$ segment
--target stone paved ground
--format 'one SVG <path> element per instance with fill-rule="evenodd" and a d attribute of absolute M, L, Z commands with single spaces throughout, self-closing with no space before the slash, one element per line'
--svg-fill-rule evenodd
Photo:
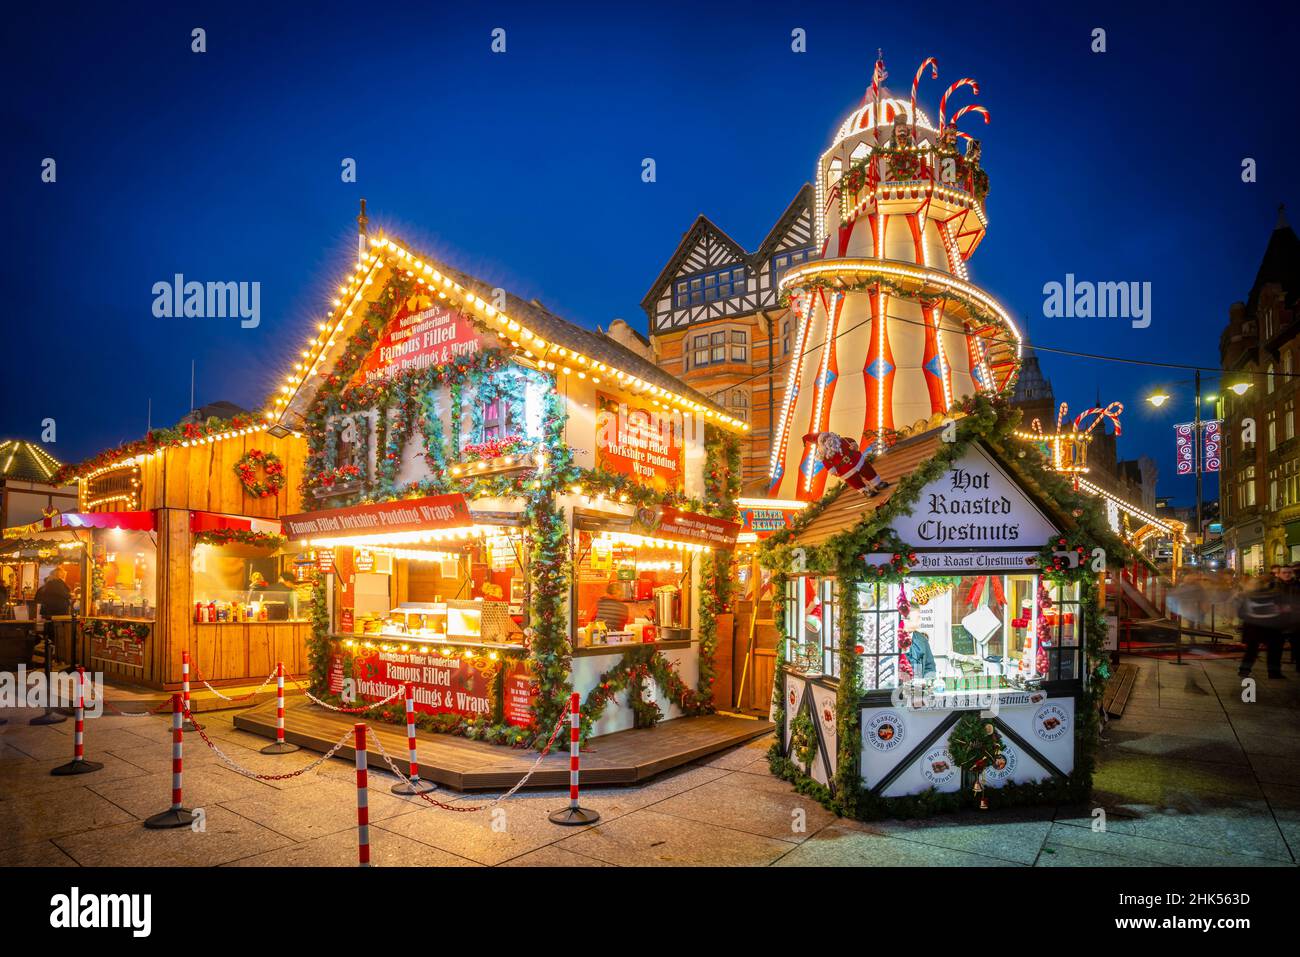
<path fill-rule="evenodd" d="M 1032 809 L 907 821 L 864 823 L 840 820 L 769 775 L 764 757 L 770 738 L 755 741 L 632 788 L 589 789 L 582 801 L 602 813 L 599 825 L 579 829 L 551 826 L 546 814 L 566 803 L 560 791 L 528 792 L 509 802 L 495 829 L 487 813 L 453 814 L 389 795 L 392 776 L 371 770 L 372 857 L 377 864 L 473 866 L 746 865 L 1137 866 L 1204 865 L 1295 866 L 1300 840 L 1300 677 L 1288 668 L 1288 682 L 1259 680 L 1258 703 L 1244 704 L 1232 661 L 1164 662 L 1139 659 L 1141 673 L 1125 717 L 1107 728 L 1094 801 L 1108 813 L 1105 832 L 1092 830 L 1092 807 Z M 351 865 L 355 863 L 355 786 L 350 762 L 333 760 L 310 775 L 279 782 L 254 782 L 229 770 L 193 735 L 186 735 L 186 803 L 206 810 L 206 832 L 144 830 L 139 821 L 170 804 L 168 719 L 100 717 L 88 728 L 89 756 L 104 763 L 104 770 L 85 776 L 53 777 L 47 772 L 70 757 L 72 724 L 30 727 L 27 712 L 9 711 L 0 732 L 0 865 Z M 317 756 L 303 752 L 276 758 L 257 753 L 266 741 L 233 728 L 232 711 L 201 715 L 216 744 L 246 768 L 276 773 L 303 767 Z M 443 792 L 442 798 L 477 805 L 483 798 Z M 805 832 L 790 829 L 796 808 L 806 813 Z"/>

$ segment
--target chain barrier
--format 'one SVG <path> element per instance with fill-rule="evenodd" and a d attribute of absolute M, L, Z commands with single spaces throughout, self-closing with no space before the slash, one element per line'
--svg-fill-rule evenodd
<path fill-rule="evenodd" d="M 262 781 L 288 780 L 302 775 L 314 770 L 333 757 L 344 745 L 352 733 L 352 729 L 348 729 L 335 745 L 313 762 L 298 770 L 281 774 L 261 774 L 244 768 L 223 752 L 208 736 L 202 728 L 198 726 L 197 733 L 207 746 L 226 764 L 233 770 L 246 777 Z M 193 722 L 193 716 L 188 709 L 183 709 L 183 714 Z"/>
<path fill-rule="evenodd" d="M 290 681 L 295 687 L 314 703 L 329 710 L 346 714 L 364 714 L 389 703 L 404 694 L 404 688 L 400 688 L 386 698 L 358 708 L 352 708 L 334 705 L 320 699 L 313 695 L 308 688 L 299 683 L 295 677 L 286 675 L 286 680 Z"/>
<path fill-rule="evenodd" d="M 570 712 L 570 707 L 567 702 L 546 744 L 531 767 L 511 789 L 490 802 L 472 807 L 450 805 L 439 801 L 422 792 L 418 792 L 414 795 L 434 806 L 454 812 L 475 812 L 488 808 L 495 807 L 513 796 L 522 788 L 538 769 L 544 759 L 550 751 L 559 732 Z M 384 748 L 378 734 L 374 729 L 370 729 L 373 738 L 380 755 L 388 765 L 393 774 L 401 780 L 413 785 L 414 779 L 399 769 Z"/>
<path fill-rule="evenodd" d="M 274 669 L 257 689 L 247 694 L 232 697 L 225 694 L 213 686 L 204 678 L 195 664 L 195 676 L 209 691 L 225 701 L 235 703 L 249 700 L 264 690 L 276 677 L 276 672 Z"/>
<path fill-rule="evenodd" d="M 165 700 L 159 705 L 153 709 L 141 712 L 126 712 L 119 709 L 106 699 L 103 702 L 103 708 L 117 716 L 132 718 L 152 716 L 158 715 L 170 710 L 171 706 L 170 700 Z M 92 709 L 95 705 L 95 701 L 92 701 L 85 706 Z"/>

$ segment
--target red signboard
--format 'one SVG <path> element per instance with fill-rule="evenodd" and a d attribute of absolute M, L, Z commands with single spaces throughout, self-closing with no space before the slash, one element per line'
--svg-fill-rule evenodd
<path fill-rule="evenodd" d="M 742 524 L 702 514 L 682 511 L 668 506 L 657 510 L 649 509 L 638 510 L 636 524 L 648 535 L 659 538 L 693 544 L 727 548 L 735 545 Z"/>
<path fill-rule="evenodd" d="M 381 534 L 387 532 L 404 532 L 472 526 L 474 522 L 465 497 L 458 493 L 297 514 L 285 517 L 282 521 L 286 534 L 293 539 L 327 536 L 343 537 Z"/>
<path fill-rule="evenodd" d="M 660 491 L 680 491 L 683 485 L 683 421 L 680 413 L 630 406 L 623 400 L 598 391 L 596 395 L 598 408 L 596 431 L 597 466 L 609 471 L 634 477 L 638 484 Z"/>
<path fill-rule="evenodd" d="M 462 314 L 436 298 L 425 293 L 417 293 L 402 301 L 382 332 L 378 341 L 348 385 L 354 385 L 379 379 L 390 379 L 409 370 L 445 365 L 476 353 L 480 347 L 480 335 L 471 322 Z"/>
<path fill-rule="evenodd" d="M 514 726 L 525 727 L 533 722 L 533 702 L 539 692 L 538 682 L 535 676 L 524 662 L 518 662 L 505 678 L 504 685 L 504 715 L 506 722 Z"/>
<path fill-rule="evenodd" d="M 500 663 L 491 661 L 485 656 L 469 659 L 444 655 L 435 649 L 404 652 L 373 649 L 353 655 L 353 691 L 357 700 L 367 702 L 383 700 L 410 683 L 413 687 L 415 711 L 427 714 L 455 714 L 470 718 L 492 715 L 493 707 L 493 686 Z M 528 688 L 517 674 L 509 674 L 506 683 L 506 719 L 522 727 L 532 722 L 531 706 L 527 703 L 536 692 Z M 345 678 L 342 655 L 337 652 L 332 658 L 329 676 L 329 690 L 335 694 L 343 693 Z"/>

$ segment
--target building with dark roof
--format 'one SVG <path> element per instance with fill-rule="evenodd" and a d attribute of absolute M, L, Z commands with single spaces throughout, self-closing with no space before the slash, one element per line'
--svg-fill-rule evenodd
<path fill-rule="evenodd" d="M 1296 431 L 1296 406 L 1300 377 L 1300 241 L 1281 208 L 1247 299 L 1229 307 L 1229 321 L 1220 338 L 1221 367 L 1224 371 L 1222 406 L 1224 443 L 1220 490 L 1226 565 L 1249 574 L 1276 563 L 1300 561 L 1300 444 Z M 1232 385 L 1249 386 L 1239 397 L 1232 389 Z"/>

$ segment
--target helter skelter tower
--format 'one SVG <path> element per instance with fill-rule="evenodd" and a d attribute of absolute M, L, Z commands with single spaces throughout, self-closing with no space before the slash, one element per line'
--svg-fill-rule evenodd
<path fill-rule="evenodd" d="M 939 418 L 971 393 L 1001 393 L 1012 388 L 1020 363 L 1021 335 L 1010 317 L 994 299 L 970 281 L 966 264 L 985 234 L 988 179 L 980 164 L 980 143 L 955 126 L 968 113 L 990 118 L 983 106 L 967 105 L 947 119 L 948 98 L 965 86 L 978 96 L 978 83 L 966 77 L 950 85 L 941 98 L 936 126 L 916 104 L 917 87 L 927 67 L 937 79 L 937 61 L 928 57 L 915 74 L 910 99 L 897 97 L 884 88 L 884 59 L 876 60 L 871 86 L 820 159 L 815 174 L 815 238 L 821 258 L 788 270 L 780 283 L 796 319 L 796 344 L 771 452 L 770 495 L 816 501 L 826 490 L 828 472 L 803 436 L 826 431 L 857 440 L 868 455 L 888 447 L 902 429 Z"/>

